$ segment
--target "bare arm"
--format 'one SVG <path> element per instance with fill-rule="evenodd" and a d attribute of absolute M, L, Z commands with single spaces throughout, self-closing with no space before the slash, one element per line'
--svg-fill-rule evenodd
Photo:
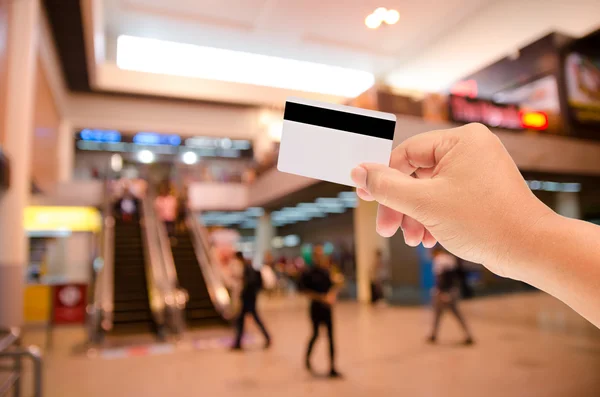
<path fill-rule="evenodd" d="M 556 214 L 552 214 L 539 221 L 523 243 L 521 248 L 513 251 L 510 267 L 519 270 L 515 277 L 547 292 L 563 301 L 596 326 L 600 328 L 600 227 L 583 221 L 563 217 Z"/>
<path fill-rule="evenodd" d="M 378 200 L 377 231 L 388 238 L 401 227 L 407 245 L 432 247 L 438 242 L 455 255 L 470 261 L 482 264 L 498 275 L 524 281 L 545 291 L 562 300 L 595 325 L 600 328 L 600 226 L 559 216 L 535 197 L 524 181 L 519 171 L 499 139 L 481 124 L 471 124 L 454 129 L 434 131 L 409 138 L 393 150 L 389 167 L 379 164 L 363 164 L 352 171 L 352 177 L 358 188 L 357 193 L 363 200 Z"/>

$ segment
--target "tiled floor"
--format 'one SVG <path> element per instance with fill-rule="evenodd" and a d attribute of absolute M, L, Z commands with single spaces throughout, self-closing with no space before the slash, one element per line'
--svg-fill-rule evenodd
<path fill-rule="evenodd" d="M 303 369 L 303 354 L 309 331 L 304 302 L 297 300 L 281 302 L 264 302 L 264 317 L 274 336 L 274 347 L 267 352 L 258 348 L 259 337 L 255 334 L 253 346 L 246 353 L 229 353 L 218 343 L 204 343 L 200 350 L 192 340 L 221 340 L 228 330 L 191 332 L 185 341 L 150 355 L 119 358 L 86 357 L 77 346 L 84 336 L 83 329 L 62 329 L 55 331 L 52 350 L 45 357 L 45 397 L 152 396 L 318 396 L 417 396 L 504 397 L 508 396 L 581 397 L 600 395 L 600 332 L 560 303 L 545 295 L 536 293 L 483 299 L 464 303 L 463 307 L 477 339 L 475 347 L 464 347 L 457 344 L 462 335 L 451 316 L 444 318 L 439 345 L 433 346 L 424 343 L 431 313 L 423 308 L 372 308 L 352 303 L 343 303 L 336 308 L 335 321 L 339 355 L 339 367 L 345 376 L 344 380 L 333 381 L 309 376 Z M 313 363 L 317 369 L 326 370 L 325 341 L 318 344 Z M 26 342 L 44 345 L 43 332 L 29 332 Z"/>

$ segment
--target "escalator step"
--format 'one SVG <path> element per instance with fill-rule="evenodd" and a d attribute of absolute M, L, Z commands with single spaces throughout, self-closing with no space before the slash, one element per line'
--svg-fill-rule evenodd
<path fill-rule="evenodd" d="M 212 318 L 217 317 L 220 315 L 213 309 L 192 309 L 190 310 L 186 310 L 186 317 L 189 319 L 195 319 Z"/>
<path fill-rule="evenodd" d="M 150 311 L 145 310 L 143 311 L 121 312 L 113 312 L 113 323 L 124 323 L 133 322 L 152 321 L 152 316 Z"/>

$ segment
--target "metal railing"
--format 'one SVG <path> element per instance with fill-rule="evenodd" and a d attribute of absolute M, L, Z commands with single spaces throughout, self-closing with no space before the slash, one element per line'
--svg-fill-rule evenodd
<path fill-rule="evenodd" d="M 97 273 L 93 287 L 93 301 L 87 306 L 88 328 L 88 338 L 91 343 L 97 343 L 101 342 L 104 334 L 112 328 L 113 311 L 114 279 L 114 232 L 115 220 L 112 213 L 111 197 L 107 181 L 105 185 L 104 193 L 102 230 L 99 236 L 100 254 L 95 260 L 94 267 Z"/>
<path fill-rule="evenodd" d="M 142 206 L 144 217 L 142 228 L 145 242 L 144 246 L 145 252 L 146 267 L 149 289 L 151 306 L 157 325 L 166 326 L 174 333 L 178 335 L 185 331 L 185 324 L 183 312 L 187 301 L 187 293 L 178 287 L 178 282 L 169 239 L 164 224 L 157 219 L 153 206 L 154 200 L 153 191 L 149 189 L 142 202 Z"/>
<path fill-rule="evenodd" d="M 207 231 L 204 226 L 200 224 L 197 216 L 189 211 L 186 219 L 186 223 L 192 235 L 192 241 L 196 257 L 204 277 L 210 298 L 217 311 L 227 320 L 233 319 L 236 315 L 232 299 L 221 274 L 214 266 L 215 261 L 211 257 L 210 244 Z"/>
<path fill-rule="evenodd" d="M 5 367 L 0 365 L 0 374 L 4 373 L 8 375 L 4 379 L 0 378 L 0 396 L 6 395 L 12 389 L 14 397 L 20 397 L 22 393 L 21 381 L 23 376 L 23 370 L 22 359 L 26 358 L 31 360 L 33 365 L 33 397 L 42 397 L 42 357 L 39 349 L 34 346 L 23 348 L 20 345 L 20 330 L 14 328 L 4 332 L 0 331 L 0 361 L 12 361 L 12 365 Z"/>

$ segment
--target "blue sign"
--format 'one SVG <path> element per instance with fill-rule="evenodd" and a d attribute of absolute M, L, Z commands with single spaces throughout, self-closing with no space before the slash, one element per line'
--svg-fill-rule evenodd
<path fill-rule="evenodd" d="M 121 135 L 119 131 L 113 130 L 89 129 L 83 129 L 80 133 L 80 139 L 84 141 L 97 142 L 116 143 L 121 141 Z"/>
<path fill-rule="evenodd" d="M 181 143 L 181 138 L 179 135 L 163 134 L 148 132 L 139 132 L 134 136 L 133 141 L 134 143 L 142 145 L 158 145 L 179 146 Z"/>

